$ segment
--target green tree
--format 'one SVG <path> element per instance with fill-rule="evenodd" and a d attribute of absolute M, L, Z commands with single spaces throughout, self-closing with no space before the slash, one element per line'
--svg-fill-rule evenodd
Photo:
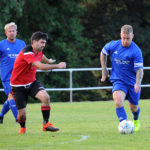
<path fill-rule="evenodd" d="M 4 33 L 4 25 L 9 22 L 13 21 L 17 21 L 18 19 L 22 17 L 22 8 L 24 4 L 24 1 L 20 0 L 10 0 L 4 1 L 6 0 L 1 0 L 0 3 L 0 17 L 1 15 L 0 20 L 0 40 L 4 38 L 5 38 Z"/>
<path fill-rule="evenodd" d="M 20 30 L 19 31 L 24 38 L 28 45 L 30 43 L 29 38 L 32 34 L 32 33 L 36 31 L 40 31 L 47 32 L 49 36 L 49 40 L 47 46 L 44 51 L 47 56 L 57 60 L 57 62 L 63 61 L 67 62 L 67 68 L 89 67 L 93 65 L 92 64 L 90 48 L 92 44 L 91 40 L 83 36 L 83 32 L 84 28 L 81 22 L 82 17 L 86 8 L 81 5 L 82 0 L 75 0 L 77 1 L 72 0 L 68 1 L 64 0 L 65 1 L 59 0 L 35 0 L 29 1 L 31 0 L 25 0 L 23 8 L 23 17 L 18 19 L 19 24 L 18 25 Z M 46 87 L 60 88 L 61 87 L 69 87 L 69 73 L 58 73 L 38 73 L 37 77 L 43 84 Z M 69 93 L 65 92 L 55 92 L 55 94 L 51 94 L 53 100 L 53 97 L 56 97 L 55 101 L 57 101 L 60 96 L 59 100 L 66 101 L 69 99 Z M 77 74 L 73 77 L 76 79 L 79 75 Z M 77 81 L 77 86 L 80 81 Z"/>
<path fill-rule="evenodd" d="M 22 8 L 24 4 L 24 1 L 18 0 L 0 0 L 0 40 L 5 39 L 3 38 L 7 38 L 6 37 L 4 33 L 4 28 L 5 24 L 12 21 L 17 22 L 18 19 L 22 17 Z M 6 100 L 6 96 L 2 91 L 0 94 L 1 95 L 0 99 L 0 103 L 1 103 Z M 3 87 L 1 83 L 0 81 L 0 88 L 4 88 Z M 20 35 L 21 34 L 18 34 L 18 38 Z"/>
<path fill-rule="evenodd" d="M 148 58 L 150 54 L 149 35 L 150 37 L 150 2 L 147 0 L 125 0 L 127 1 L 122 0 L 116 1 L 118 0 L 99 0 L 101 1 L 96 0 L 90 1 L 92 0 L 85 0 L 83 5 L 86 5 L 87 9 L 83 19 L 84 28 L 85 26 L 84 34 L 87 38 L 92 40 L 94 44 L 91 51 L 94 53 L 92 59 L 95 64 L 95 66 L 99 67 L 99 56 L 96 55 L 100 53 L 100 52 L 104 45 L 111 40 L 116 40 L 120 38 L 120 29 L 122 25 L 127 24 L 131 24 L 133 27 L 135 35 L 134 41 L 137 43 L 142 50 L 143 55 L 144 59 L 144 66 L 149 66 L 150 62 Z M 142 92 L 142 98 L 147 98 L 149 97 L 148 92 L 149 88 L 145 88 Z M 150 83 L 149 77 L 150 73 L 146 72 L 145 76 L 144 77 L 143 83 Z M 105 96 L 103 97 L 107 98 L 111 98 L 111 94 L 110 94 L 106 92 Z M 99 91 L 101 97 L 104 93 L 103 91 Z M 97 79 L 98 75 L 97 74 L 93 74 Z M 99 85 L 102 86 L 102 83 L 99 82 Z M 110 66 L 110 63 L 108 63 L 108 66 Z M 109 82 L 106 83 L 109 84 Z"/>

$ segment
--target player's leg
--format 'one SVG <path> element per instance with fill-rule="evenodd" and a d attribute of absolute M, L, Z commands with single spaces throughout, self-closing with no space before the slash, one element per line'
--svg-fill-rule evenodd
<path fill-rule="evenodd" d="M 136 93 L 134 90 L 134 87 L 130 87 L 129 94 L 128 93 L 129 106 L 131 111 L 133 115 L 133 120 L 135 127 L 135 132 L 138 131 L 139 131 L 140 127 L 139 115 L 140 113 L 140 107 L 138 105 L 140 98 L 140 93 Z"/>
<path fill-rule="evenodd" d="M 113 90 L 112 88 L 114 102 L 115 104 L 116 109 L 116 113 L 120 122 L 127 119 L 127 115 L 124 107 L 124 101 L 126 97 L 127 90 L 127 86 L 125 84 L 120 81 L 115 81 L 113 84 Z"/>
<path fill-rule="evenodd" d="M 19 134 L 24 134 L 26 131 L 26 108 L 22 108 L 24 109 L 18 109 L 18 118 L 17 116 L 18 123 L 19 123 L 21 128 L 20 129 L 18 133 Z"/>
<path fill-rule="evenodd" d="M 8 96 L 9 107 L 11 110 L 16 121 L 17 122 L 18 111 L 16 105 L 15 101 L 11 93 L 9 93 Z"/>
<path fill-rule="evenodd" d="M 126 95 L 123 91 L 119 90 L 118 91 L 114 91 L 113 94 L 113 98 L 115 105 L 116 109 L 116 113 L 120 122 L 127 119 L 127 115 L 125 110 L 124 107 L 124 102 Z"/>
<path fill-rule="evenodd" d="M 9 101 L 9 97 L 5 102 L 1 111 L 0 116 L 0 123 L 3 123 L 3 119 L 5 114 L 10 110 Z M 11 91 L 10 85 L 10 81 L 6 81 L 8 82 L 2 82 L 4 90 L 6 95 L 8 96 L 8 95 Z"/>
<path fill-rule="evenodd" d="M 43 87 L 40 83 L 41 82 L 35 81 L 32 86 L 31 95 L 40 100 L 41 102 L 41 108 L 43 119 L 43 131 L 50 131 L 55 132 L 59 130 L 59 129 L 54 127 L 49 121 L 50 115 L 50 97 Z"/>
<path fill-rule="evenodd" d="M 24 134 L 26 131 L 26 108 L 28 96 L 28 92 L 27 89 L 26 89 L 23 87 L 12 87 L 12 94 L 15 99 L 17 108 L 18 109 L 18 113 L 17 120 L 20 125 L 21 128 L 20 129 L 18 133 L 20 134 Z"/>
<path fill-rule="evenodd" d="M 135 126 L 135 132 L 139 131 L 140 127 L 139 115 L 140 113 L 140 107 L 137 105 L 132 105 L 129 101 L 129 106 L 132 112 L 133 116 L 133 122 Z"/>
<path fill-rule="evenodd" d="M 132 105 L 129 101 L 129 105 L 131 112 L 132 110 L 133 118 L 134 120 L 138 120 L 139 118 L 140 111 L 140 107 L 137 105 Z"/>
<path fill-rule="evenodd" d="M 4 115 L 8 112 L 10 108 L 9 109 L 9 105 L 8 98 L 4 103 L 2 109 L 0 113 L 0 124 L 4 123 L 3 122 Z"/>
<path fill-rule="evenodd" d="M 10 81 L 5 81 L 7 82 L 3 82 L 2 81 L 5 92 L 5 94 L 8 95 L 8 104 L 4 106 L 5 114 L 7 113 L 10 108 L 14 116 L 16 121 L 17 121 L 17 115 L 18 113 L 16 105 L 13 97 L 11 93 L 11 90 Z"/>

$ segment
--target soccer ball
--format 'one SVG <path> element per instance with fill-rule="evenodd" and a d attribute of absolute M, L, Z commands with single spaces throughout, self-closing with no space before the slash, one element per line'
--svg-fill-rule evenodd
<path fill-rule="evenodd" d="M 134 123 L 132 121 L 128 120 L 124 120 L 120 122 L 118 128 L 119 132 L 122 134 L 130 134 L 134 132 L 135 128 Z"/>

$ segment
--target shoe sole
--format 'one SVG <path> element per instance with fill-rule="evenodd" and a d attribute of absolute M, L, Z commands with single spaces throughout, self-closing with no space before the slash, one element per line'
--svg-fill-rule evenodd
<path fill-rule="evenodd" d="M 43 131 L 47 131 L 56 132 L 60 130 L 57 128 L 51 128 L 47 127 L 49 128 L 43 128 Z"/>

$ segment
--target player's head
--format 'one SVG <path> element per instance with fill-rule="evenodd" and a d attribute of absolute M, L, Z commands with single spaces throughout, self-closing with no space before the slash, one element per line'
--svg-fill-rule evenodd
<path fill-rule="evenodd" d="M 17 30 L 17 25 L 13 22 L 9 22 L 11 23 L 6 24 L 4 28 L 5 32 L 5 34 L 7 37 L 7 38 L 10 42 L 14 42 L 16 40 Z"/>
<path fill-rule="evenodd" d="M 44 48 L 46 44 L 46 42 L 48 39 L 48 34 L 46 33 L 41 32 L 39 31 L 40 32 L 36 32 L 32 34 L 31 41 L 32 46 L 34 50 L 38 51 L 42 51 Z"/>
<path fill-rule="evenodd" d="M 121 27 L 121 34 L 120 32 L 122 46 L 127 47 L 129 47 L 131 43 L 134 36 L 133 31 L 133 29 L 131 25 L 125 25 Z"/>

